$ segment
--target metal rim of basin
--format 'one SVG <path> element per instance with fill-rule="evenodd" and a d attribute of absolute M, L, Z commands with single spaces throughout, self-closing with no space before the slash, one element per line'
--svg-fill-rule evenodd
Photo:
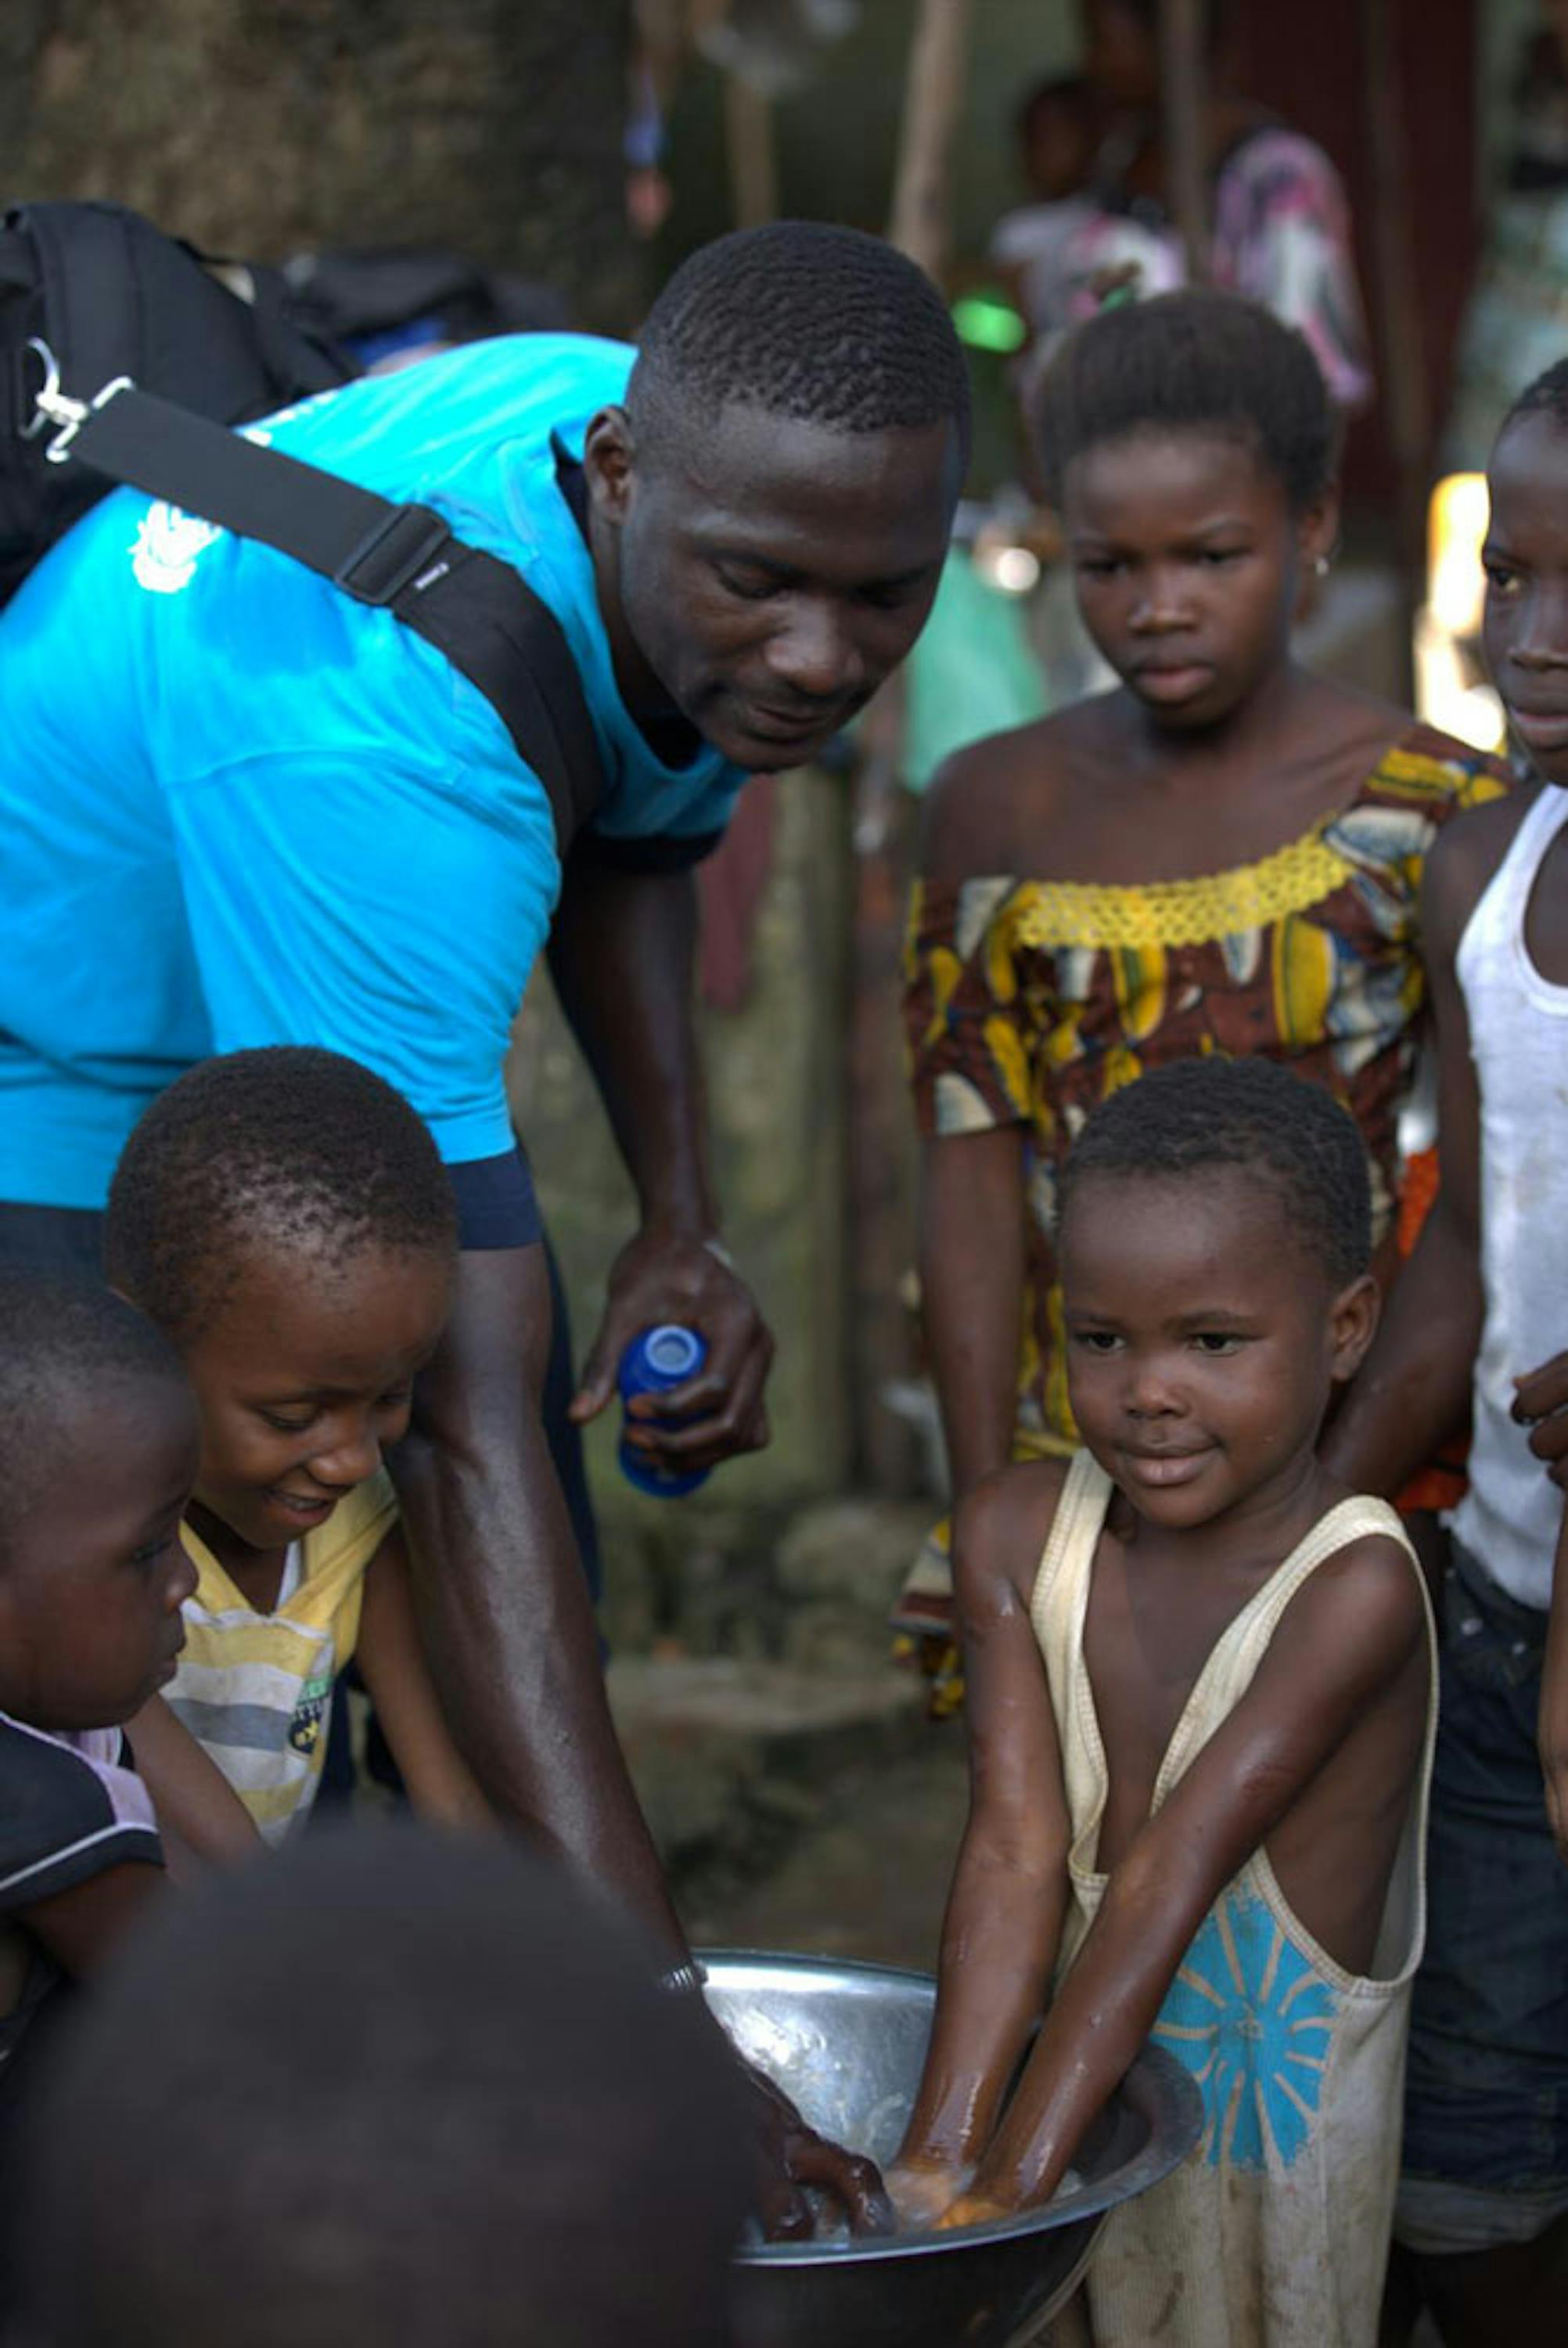
<path fill-rule="evenodd" d="M 1143 2150 L 1103 2178 L 1060 2192 L 1048 2203 L 1009 2219 L 949 2232 L 929 2230 L 836 2242 L 748 2245 L 733 2253 L 737 2264 L 761 2267 L 877 2262 L 931 2255 L 1036 2234 L 1091 2220 L 1157 2184 L 1174 2170 L 1198 2143 L 1205 2121 L 1202 2095 L 1191 2075 L 1167 2051 L 1147 2043 L 1123 2081 L 1122 2091 L 1149 2128 Z M 847 1971 L 868 1988 L 878 1982 L 935 1990 L 933 1976 L 908 1968 L 790 1954 L 725 1948 L 700 1952 L 701 1961 L 707 1968 L 736 1967 L 797 1980 L 842 1980 Z"/>

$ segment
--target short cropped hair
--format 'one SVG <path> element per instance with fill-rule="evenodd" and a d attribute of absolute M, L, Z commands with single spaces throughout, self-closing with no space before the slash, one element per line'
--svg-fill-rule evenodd
<path fill-rule="evenodd" d="M 218 1309 L 240 1267 L 261 1249 L 276 1247 L 343 1256 L 374 1247 L 394 1254 L 453 1250 L 456 1243 L 456 1211 L 451 1184 L 427 1128 L 408 1103 L 384 1080 L 349 1058 L 316 1047 L 276 1046 L 234 1053 L 199 1063 L 156 1100 L 130 1136 L 111 1184 L 104 1239 L 108 1276 L 179 1344 L 194 1336 Z"/>
<path fill-rule="evenodd" d="M 1181 1178 L 1219 1168 L 1236 1168 L 1276 1191 L 1293 1231 L 1337 1288 L 1366 1272 L 1371 1259 L 1371 1192 L 1366 1148 L 1353 1118 L 1327 1091 L 1267 1057 L 1204 1057 L 1170 1063 L 1112 1094 L 1090 1117 L 1071 1151 L 1059 1188 L 1059 1217 L 1064 1218 L 1072 1197 L 1094 1176 Z"/>
<path fill-rule="evenodd" d="M 1545 416 L 1558 429 L 1568 430 L 1568 358 L 1563 358 L 1542 372 L 1518 396 L 1505 415 L 1497 435 L 1499 441 L 1512 425 L 1533 416 Z"/>
<path fill-rule="evenodd" d="M 310 2338 L 364 2348 L 723 2348 L 727 2269 L 754 2180 L 746 2158 L 742 2085 L 698 1999 L 660 1987 L 660 1959 L 565 1874 L 501 1838 L 456 1839 L 409 1824 L 313 1835 L 260 1868 L 209 1879 L 160 1908 L 96 1993 L 30 2127 L 22 2302 L 35 2339 L 52 2348 L 153 2348 L 220 2341 L 226 2348 L 295 2348 Z"/>
<path fill-rule="evenodd" d="M 55 1476 L 70 1430 L 113 1392 L 155 1385 L 189 1390 L 180 1361 L 168 1340 L 144 1313 L 102 1287 L 20 1272 L 0 1272 L 0 1560 L 5 1556 L 9 1530 L 23 1524 Z"/>
<path fill-rule="evenodd" d="M 728 234 L 699 249 L 671 277 L 648 314 L 625 399 L 633 427 L 646 443 L 699 420 L 711 424 L 726 407 L 743 405 L 854 436 L 929 426 L 951 418 L 967 458 L 970 424 L 968 379 L 961 346 L 940 294 L 922 270 L 886 241 L 843 226 L 790 221 Z"/>
<path fill-rule="evenodd" d="M 1260 463 L 1280 481 L 1292 510 L 1300 512 L 1326 494 L 1336 474 L 1339 436 L 1337 417 L 1318 364 L 1304 337 L 1261 305 L 1235 294 L 1213 288 L 1191 288 L 1110 306 L 1070 335 L 1046 370 L 1032 420 L 1050 496 L 1060 505 L 1067 468 L 1090 448 L 1142 434 L 1198 430 L 1230 436 L 1248 445 Z"/>

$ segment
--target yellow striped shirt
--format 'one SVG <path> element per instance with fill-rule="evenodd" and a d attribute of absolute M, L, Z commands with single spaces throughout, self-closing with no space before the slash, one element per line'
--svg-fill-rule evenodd
<path fill-rule="evenodd" d="M 353 1655 L 358 1634 L 364 1572 L 398 1513 L 395 1497 L 384 1469 L 341 1501 L 326 1522 L 305 1536 L 299 1581 L 271 1615 L 254 1610 L 190 1524 L 181 1525 L 182 1541 L 200 1575 L 197 1591 L 183 1609 L 187 1643 L 166 1700 L 234 1788 L 267 1841 L 279 1844 L 307 1816 L 320 1783 L 334 1680 Z"/>

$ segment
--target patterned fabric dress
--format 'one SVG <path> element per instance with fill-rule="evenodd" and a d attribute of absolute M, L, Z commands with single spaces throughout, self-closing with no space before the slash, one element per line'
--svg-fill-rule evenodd
<path fill-rule="evenodd" d="M 917 1123 L 924 1137 L 962 1136 L 1011 1124 L 1027 1129 L 1029 1284 L 1025 1306 L 1013 1457 L 1066 1456 L 1074 1450 L 1052 1233 L 1058 1170 L 1091 1110 L 1112 1091 L 1166 1061 L 1207 1053 L 1266 1053 L 1328 1088 L 1353 1114 L 1368 1144 L 1378 1242 L 1391 1231 L 1401 1184 L 1398 1121 L 1411 1091 L 1425 992 L 1417 928 L 1424 859 L 1448 817 L 1505 790 L 1507 772 L 1495 761 L 1430 728 L 1416 727 L 1385 753 L 1348 807 L 1257 862 L 1189 880 L 1132 887 L 989 876 L 916 886 L 906 951 L 906 1014 Z M 947 1637 L 953 1619 L 945 1522 L 923 1550 L 893 1617 L 900 1632 Z"/>

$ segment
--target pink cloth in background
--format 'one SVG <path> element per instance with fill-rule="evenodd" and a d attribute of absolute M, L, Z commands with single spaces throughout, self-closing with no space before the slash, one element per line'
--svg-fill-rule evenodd
<path fill-rule="evenodd" d="M 1233 148 L 1214 176 L 1211 264 L 1214 282 L 1258 302 L 1301 333 L 1312 347 L 1335 402 L 1348 412 L 1367 405 L 1374 389 L 1367 325 L 1355 266 L 1349 209 L 1342 182 L 1330 159 L 1313 141 L 1280 125 L 1254 130 Z M 1159 207 L 1117 208 L 1076 200 L 1071 204 L 1036 209 L 1061 215 L 1048 269 L 1031 282 L 1047 310 L 1030 313 L 1030 325 L 1048 349 L 1054 336 L 1098 312 L 1107 275 L 1135 263 L 1140 299 L 1172 290 L 1185 282 L 1185 259 L 1180 234 Z M 1022 257 L 1016 253 L 1028 214 L 1011 214 L 999 258 Z"/>

